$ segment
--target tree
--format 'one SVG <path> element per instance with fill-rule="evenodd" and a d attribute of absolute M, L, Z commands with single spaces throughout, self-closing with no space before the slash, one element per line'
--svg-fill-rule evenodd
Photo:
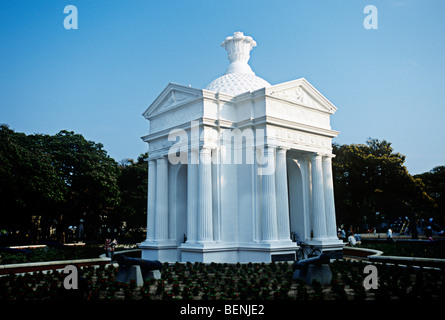
<path fill-rule="evenodd" d="M 0 224 L 6 229 L 15 231 L 21 229 L 22 233 L 32 234 L 33 238 L 31 242 L 38 242 L 38 233 L 34 232 L 40 228 L 38 222 L 40 221 L 39 217 L 46 215 L 51 209 L 57 206 L 64 201 L 64 187 L 59 178 L 55 169 L 52 164 L 52 160 L 50 156 L 38 149 L 32 149 L 32 143 L 28 136 L 22 133 L 17 133 L 12 130 L 6 125 L 0 125 L 0 205 L 2 209 L 1 220 Z M 32 230 L 31 218 L 34 217 L 36 230 Z"/>
<path fill-rule="evenodd" d="M 336 156 L 333 161 L 333 167 L 336 201 L 336 209 L 338 222 L 357 226 L 365 224 L 377 225 L 376 211 L 380 213 L 380 217 L 384 216 L 388 220 L 406 216 L 410 217 L 416 212 L 422 209 L 432 201 L 424 191 L 422 181 L 411 176 L 404 165 L 405 156 L 395 152 L 390 143 L 384 140 L 368 139 L 365 144 L 333 145 L 333 152 Z"/>
<path fill-rule="evenodd" d="M 443 228 L 445 223 L 445 166 L 437 166 L 430 171 L 414 176 L 423 182 L 425 186 L 425 190 L 428 195 L 434 202 L 434 208 L 430 212 L 431 215 Z"/>
<path fill-rule="evenodd" d="M 35 147 L 41 149 L 52 158 L 54 167 L 59 177 L 64 183 L 65 188 L 64 203 L 59 209 L 56 219 L 59 232 L 59 241 L 64 242 L 64 233 L 69 225 L 77 225 L 81 219 L 85 220 L 86 233 L 91 235 L 95 234 L 100 230 L 106 228 L 107 222 L 115 212 L 114 208 L 119 204 L 119 190 L 117 184 L 117 180 L 119 172 L 117 164 L 105 151 L 102 144 L 86 140 L 82 135 L 63 130 L 53 136 L 47 135 L 32 135 Z"/>
<path fill-rule="evenodd" d="M 130 159 L 123 161 L 119 164 L 120 174 L 118 180 L 118 184 L 120 191 L 121 200 L 118 208 L 120 221 L 125 222 L 126 230 L 133 231 L 132 233 L 140 234 L 146 226 L 147 207 L 148 169 L 147 163 L 148 153 L 146 153 L 139 156 L 136 163 L 134 160 Z"/>
<path fill-rule="evenodd" d="M 78 225 L 81 219 L 85 220 L 86 232 L 92 236 L 102 229 L 107 228 L 108 220 L 112 220 L 116 212 L 115 208 L 119 203 L 119 189 L 117 183 L 119 172 L 118 164 L 105 152 L 102 144 L 86 140 L 82 135 L 67 131 L 61 131 L 55 135 L 44 135 L 40 134 L 28 135 L 11 130 L 3 124 L 0 128 L 0 205 L 8 210 L 3 210 L 1 225 L 11 228 L 18 228 L 23 229 L 23 221 L 30 221 L 31 216 L 41 217 L 41 228 L 48 236 L 49 228 L 55 224 L 59 242 L 64 242 L 67 229 L 69 225 Z"/>

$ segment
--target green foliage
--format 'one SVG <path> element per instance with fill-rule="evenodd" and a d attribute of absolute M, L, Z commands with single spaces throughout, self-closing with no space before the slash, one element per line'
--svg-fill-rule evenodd
<path fill-rule="evenodd" d="M 444 216 L 445 208 L 445 166 L 439 166 L 434 168 L 430 171 L 422 174 L 416 175 L 415 178 L 420 179 L 424 185 L 425 192 L 433 199 L 434 203 L 434 209 L 431 216 L 435 218 L 435 222 L 436 220 L 440 225 L 445 224 L 445 214 Z"/>
<path fill-rule="evenodd" d="M 87 246 L 75 247 L 63 248 L 49 247 L 33 249 L 31 253 L 10 253 L 0 252 L 0 264 L 8 264 L 23 263 L 36 262 L 49 261 L 68 260 L 83 259 L 96 258 L 103 253 L 103 245 L 85 245 Z"/>
<path fill-rule="evenodd" d="M 368 139 L 366 144 L 334 145 L 333 152 L 336 156 L 333 160 L 333 168 L 337 218 L 338 222 L 353 225 L 361 225 L 366 222 L 374 226 L 378 223 L 375 212 L 379 212 L 386 219 L 393 219 L 400 216 L 411 216 L 415 213 L 425 212 L 432 206 L 432 199 L 424 190 L 424 186 L 421 180 L 410 175 L 404 165 L 405 156 L 395 152 L 390 143 L 384 140 Z"/>
<path fill-rule="evenodd" d="M 120 202 L 118 209 L 120 214 L 118 219 L 125 221 L 127 229 L 137 231 L 146 226 L 147 203 L 148 175 L 148 167 L 146 161 L 148 157 L 148 153 L 142 154 L 144 155 L 139 156 L 136 162 L 132 159 L 128 159 L 120 163 L 119 167 L 120 173 L 117 183 L 120 190 Z"/>
<path fill-rule="evenodd" d="M 22 240 L 28 243 L 37 243 L 39 236 L 52 241 L 65 242 L 68 225 L 78 225 L 81 219 L 85 220 L 86 234 L 90 239 L 95 237 L 102 228 L 118 229 L 127 223 L 127 227 L 135 229 L 145 227 L 145 218 L 147 190 L 147 167 L 143 160 L 148 156 L 143 154 L 135 164 L 131 159 L 119 166 L 105 151 L 102 144 L 86 140 L 82 135 L 63 130 L 54 135 L 35 134 L 29 135 L 14 132 L 5 125 L 0 125 L 0 203 L 1 209 L 0 230 L 20 230 L 20 234 L 32 236 Z M 55 237 L 50 238 L 50 228 L 56 229 Z"/>
<path fill-rule="evenodd" d="M 162 279 L 153 279 L 145 281 L 142 287 L 136 287 L 134 282 L 122 283 L 116 281 L 117 268 L 111 266 L 85 267 L 79 270 L 79 274 L 88 281 L 91 289 L 90 299 L 95 300 L 202 300 L 303 300 L 391 300 L 418 299 L 428 301 L 434 300 L 439 301 L 445 297 L 445 274 L 443 270 L 406 268 L 381 264 L 375 265 L 378 269 L 378 289 L 365 290 L 363 285 L 364 275 L 363 270 L 366 264 L 362 262 L 342 261 L 337 260 L 330 264 L 332 272 L 332 280 L 330 285 L 322 285 L 315 281 L 310 285 L 301 280 L 292 280 L 292 271 L 278 268 L 273 271 L 269 264 L 253 264 L 244 269 L 233 265 L 209 264 L 202 265 L 189 264 L 179 267 L 171 264 L 162 268 Z M 54 271 L 46 273 L 38 272 L 33 274 L 0 276 L 0 300 L 57 300 L 65 298 L 62 288 L 63 273 Z M 260 284 L 258 278 L 267 278 L 271 281 Z M 248 270 L 254 270 L 249 277 L 243 273 Z M 206 281 L 198 281 L 204 277 Z"/>
<path fill-rule="evenodd" d="M 31 223 L 31 215 L 41 215 L 48 211 L 48 208 L 53 208 L 61 204 L 65 199 L 65 191 L 64 186 L 59 177 L 57 170 L 53 165 L 53 158 L 43 150 L 35 147 L 33 142 L 27 135 L 20 133 L 16 133 L 5 125 L 0 125 L 0 191 L 1 223 L 2 225 L 16 228 Z"/>
<path fill-rule="evenodd" d="M 362 242 L 362 244 L 357 244 L 356 247 L 361 247 L 378 250 L 382 251 L 384 256 L 396 256 L 417 257 L 432 258 L 445 259 L 445 242 L 441 241 L 435 242 L 409 242 L 395 241 L 391 243 L 385 243 L 387 242 L 380 243 Z"/>
<path fill-rule="evenodd" d="M 54 166 L 59 174 L 59 178 L 65 183 L 66 191 L 64 205 L 61 209 L 58 218 L 59 225 L 77 224 L 80 219 L 88 220 L 87 227 L 95 227 L 86 231 L 98 230 L 98 226 L 106 220 L 113 213 L 112 209 L 119 203 L 119 190 L 117 184 L 117 179 L 119 172 L 116 162 L 108 156 L 102 145 L 85 139 L 81 135 L 66 131 L 62 131 L 53 136 L 39 135 L 30 136 L 35 140 L 35 144 L 52 156 Z"/>

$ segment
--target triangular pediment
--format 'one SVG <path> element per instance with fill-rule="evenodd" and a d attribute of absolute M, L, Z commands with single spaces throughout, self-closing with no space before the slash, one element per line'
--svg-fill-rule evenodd
<path fill-rule="evenodd" d="M 202 97 L 202 90 L 181 85 L 172 83 L 169 83 L 165 89 L 161 93 L 148 108 L 143 114 L 144 117 L 148 119 L 160 114 L 164 113 L 177 108 L 190 102 Z"/>
<path fill-rule="evenodd" d="M 336 112 L 337 108 L 317 90 L 305 79 L 299 79 L 279 84 L 266 88 L 266 95 L 289 102 L 332 114 Z"/>

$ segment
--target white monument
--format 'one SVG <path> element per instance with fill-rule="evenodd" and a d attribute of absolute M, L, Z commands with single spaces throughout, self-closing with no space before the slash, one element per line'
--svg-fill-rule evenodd
<path fill-rule="evenodd" d="M 278 260 L 293 260 L 298 246 L 291 238 L 296 233 L 300 241 L 324 251 L 340 250 L 344 244 L 337 239 L 331 159 L 333 158 L 331 141 L 339 133 L 331 129 L 330 116 L 338 109 L 303 78 L 275 85 L 257 77 L 248 64 L 250 52 L 257 42 L 240 32 L 236 32 L 221 44 L 227 51 L 230 63 L 225 74 L 211 82 L 205 90 L 170 83 L 142 115 L 149 121 L 149 134 L 143 137 L 149 148 L 149 157 L 147 239 L 140 244 L 143 258 L 172 262 L 176 261 L 225 262 L 268 262 Z"/>

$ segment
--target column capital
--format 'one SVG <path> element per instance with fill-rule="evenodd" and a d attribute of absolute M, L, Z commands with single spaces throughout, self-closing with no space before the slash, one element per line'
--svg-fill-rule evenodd
<path fill-rule="evenodd" d="M 188 152 L 192 153 L 195 152 L 199 152 L 200 149 L 199 146 L 191 146 L 188 148 Z"/>
<path fill-rule="evenodd" d="M 331 159 L 335 157 L 336 157 L 336 155 L 331 153 L 329 154 L 322 154 L 324 160 L 325 159 Z"/>
<path fill-rule="evenodd" d="M 212 150 L 216 148 L 207 145 L 203 145 L 200 150 L 201 153 L 211 153 Z"/>
<path fill-rule="evenodd" d="M 330 165 L 331 165 L 332 161 L 332 159 L 336 156 L 334 155 L 324 155 L 322 158 L 322 162 L 327 164 Z"/>
<path fill-rule="evenodd" d="M 256 144 L 255 147 L 261 149 L 277 149 L 281 147 L 275 144 L 267 143 L 262 143 L 260 144 Z"/>
<path fill-rule="evenodd" d="M 266 145 L 268 144 L 261 146 L 262 150 L 264 154 L 265 155 L 269 154 L 273 154 L 277 152 L 278 149 L 276 145 Z"/>
<path fill-rule="evenodd" d="M 331 153 L 315 152 L 314 152 L 310 154 L 310 156 L 313 160 L 314 159 L 318 157 L 321 157 L 323 159 L 331 159 L 335 157 L 336 155 Z"/>
<path fill-rule="evenodd" d="M 167 155 L 161 155 L 157 156 L 157 157 L 152 160 L 154 160 L 158 162 L 159 161 L 167 161 L 168 159 Z"/>
<path fill-rule="evenodd" d="M 161 159 L 166 159 L 167 161 L 168 155 L 166 154 L 154 154 L 156 155 L 149 156 L 149 159 L 148 157 L 147 162 L 155 161 L 155 162 Z"/>
<path fill-rule="evenodd" d="M 323 155 L 324 154 L 322 154 L 318 152 L 315 152 L 311 154 L 311 158 L 312 160 L 321 159 Z"/>
<path fill-rule="evenodd" d="M 289 149 L 290 151 L 290 148 L 280 146 L 276 147 L 277 156 L 278 155 L 286 155 L 286 153 Z"/>

